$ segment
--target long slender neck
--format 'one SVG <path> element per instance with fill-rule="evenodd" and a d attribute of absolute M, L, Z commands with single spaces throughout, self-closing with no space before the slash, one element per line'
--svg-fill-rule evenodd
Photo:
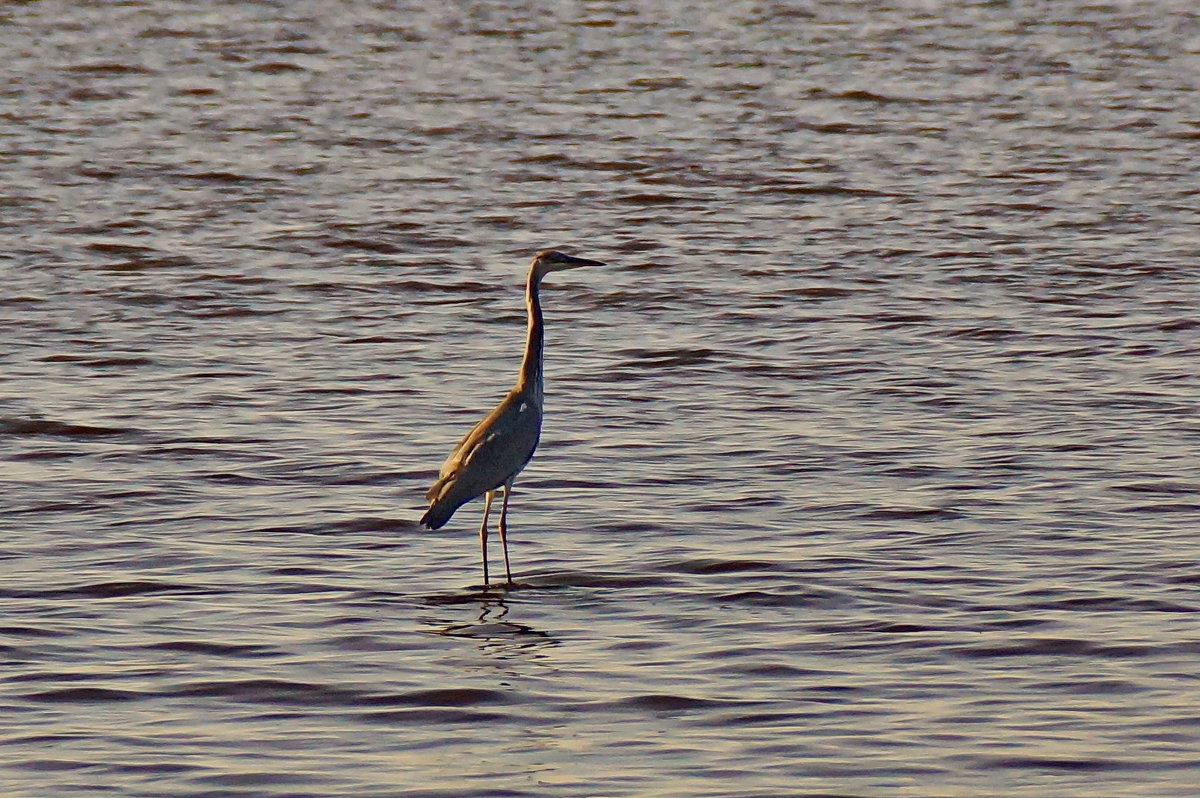
<path fill-rule="evenodd" d="M 526 347 L 517 385 L 517 389 L 531 391 L 535 401 L 540 406 L 543 400 L 543 362 L 544 332 L 543 319 L 539 296 L 541 274 L 531 269 L 527 282 L 526 299 L 528 318 L 528 327 Z"/>

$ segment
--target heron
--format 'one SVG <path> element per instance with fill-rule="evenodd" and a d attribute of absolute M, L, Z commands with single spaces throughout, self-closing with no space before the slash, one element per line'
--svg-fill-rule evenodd
<path fill-rule="evenodd" d="M 543 416 L 544 381 L 543 373 L 544 325 L 539 295 L 542 279 L 549 273 L 587 266 L 604 266 L 603 262 L 572 256 L 553 249 L 538 252 L 531 262 L 526 283 L 528 327 L 524 354 L 516 384 L 496 407 L 471 429 L 448 456 L 426 497 L 431 504 L 419 522 L 430 530 L 437 530 L 448 522 L 460 506 L 482 495 L 485 500 L 479 535 L 482 556 L 484 587 L 490 586 L 487 551 L 488 521 L 496 491 L 504 489 L 497 532 L 502 545 L 507 583 L 513 584 L 507 544 L 507 515 L 510 496 L 516 478 L 532 458 L 539 440 Z"/>

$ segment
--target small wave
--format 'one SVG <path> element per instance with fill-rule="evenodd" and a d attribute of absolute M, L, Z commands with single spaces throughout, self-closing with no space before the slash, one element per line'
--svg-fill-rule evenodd
<path fill-rule="evenodd" d="M 375 696 L 367 699 L 366 703 L 377 705 L 427 707 L 465 707 L 489 704 L 511 704 L 511 695 L 498 689 L 465 688 L 440 688 L 408 691 L 399 694 Z"/>
<path fill-rule="evenodd" d="M 675 584 L 675 580 L 665 576 L 650 575 L 644 576 L 635 576 L 627 574 L 614 574 L 568 571 L 527 577 L 526 582 L 519 586 L 530 589 L 541 588 L 603 588 L 614 589 L 655 587 Z"/>
<path fill-rule="evenodd" d="M 425 231 L 420 225 L 401 222 L 379 223 L 333 223 L 327 227 L 336 233 L 319 235 L 317 240 L 328 246 L 337 248 L 341 245 L 371 249 L 380 244 L 398 246 L 399 250 L 426 255 L 431 250 L 447 250 L 472 249 L 474 242 L 462 238 Z"/>
<path fill-rule="evenodd" d="M 819 625 L 813 627 L 813 631 L 834 634 L 856 633 L 901 634 L 913 634 L 945 631 L 941 628 L 922 624 L 902 623 L 878 620 L 866 620 L 868 621 L 851 622 L 827 626 Z"/>
<path fill-rule="evenodd" d="M 258 657 L 277 656 L 280 652 L 267 646 L 253 645 L 226 644 L 208 641 L 186 640 L 178 640 L 144 646 L 147 650 L 176 652 L 181 653 L 193 653 L 212 656 L 247 657 Z"/>
<path fill-rule="evenodd" d="M 634 349 L 621 350 L 618 354 L 632 359 L 616 365 L 619 368 L 637 367 L 642 368 L 655 368 L 703 364 L 713 361 L 720 353 L 716 350 L 705 348 L 695 349 L 672 349 L 668 350 Z"/>
<path fill-rule="evenodd" d="M 35 598 L 58 599 L 83 598 L 101 599 L 118 598 L 160 593 L 202 593 L 211 591 L 187 585 L 149 581 L 112 581 L 62 588 L 53 588 L 41 590 L 0 590 L 0 595 L 17 598 Z"/>
<path fill-rule="evenodd" d="M 640 193 L 628 194 L 616 197 L 614 201 L 623 204 L 646 206 L 668 205 L 698 201 L 690 197 L 674 194 L 644 192 Z"/>
<path fill-rule="evenodd" d="M 984 763 L 985 767 L 1008 769 L 1024 769 L 1070 771 L 1092 771 L 1138 769 L 1145 769 L 1144 763 L 1124 762 L 1110 759 L 1065 758 L 1052 757 L 996 757 Z"/>
<path fill-rule="evenodd" d="M 788 296 L 796 296 L 813 299 L 826 298 L 843 298 L 863 292 L 861 290 L 842 288 L 831 286 L 812 286 L 790 289 L 784 289 L 777 293 Z"/>
<path fill-rule="evenodd" d="M 123 773 L 137 775 L 149 774 L 156 775 L 186 773 L 204 770 L 204 765 L 167 762 L 158 762 L 145 764 L 115 763 L 107 765 L 107 769 L 114 773 Z"/>
<path fill-rule="evenodd" d="M 280 61 L 272 61 L 256 64 L 248 67 L 248 71 L 266 74 L 277 74 L 293 72 L 305 72 L 309 70 L 295 63 Z"/>
<path fill-rule="evenodd" d="M 69 636 L 69 632 L 58 630 L 47 629 L 39 627 L 27 626 L 10 625 L 8 626 L 0 626 L 0 635 L 7 637 L 53 638 Z"/>
<path fill-rule="evenodd" d="M 412 292 L 421 293 L 452 294 L 470 294 L 476 296 L 489 296 L 495 292 L 495 286 L 489 283 L 485 283 L 469 280 L 442 283 L 410 279 L 382 285 L 379 288 L 393 294 L 406 294 Z"/>
<path fill-rule="evenodd" d="M 502 724 L 513 722 L 512 714 L 471 710 L 465 710 L 445 708 L 413 708 L 355 713 L 354 718 L 361 722 L 393 725 L 403 728 L 409 728 L 415 725 L 426 724 L 439 726 L 460 724 L 478 727 L 481 724 L 495 724 L 497 728 L 503 728 Z M 461 791 L 455 790 L 444 793 L 429 793 L 422 791 L 421 796 L 434 795 L 461 796 Z M 523 717 L 521 722 L 527 724 L 531 721 L 529 717 Z"/>
<path fill-rule="evenodd" d="M 971 340 L 994 341 L 1001 341 L 1026 335 L 1022 330 L 987 327 L 969 327 L 950 330 L 943 334 L 948 337 Z"/>
<path fill-rule="evenodd" d="M 627 521 L 592 525 L 593 530 L 604 536 L 610 536 L 634 533 L 644 533 L 667 534 L 670 529 L 666 525 L 639 521 Z"/>
<path fill-rule="evenodd" d="M 83 439 L 124 435 L 136 431 L 128 428 L 118 428 L 81 424 L 77 424 L 37 418 L 10 418 L 0 418 L 0 436 L 29 437 L 44 436 Z"/>
<path fill-rule="evenodd" d="M 64 67 L 64 71 L 100 76 L 105 75 L 126 75 L 130 74 L 145 75 L 150 75 L 155 73 L 141 64 L 132 64 L 107 61 L 82 64 L 77 64 Z"/>
<path fill-rule="evenodd" d="M 905 96 L 886 94 L 860 89 L 836 91 L 820 88 L 814 88 L 808 92 L 810 97 L 822 99 L 844 100 L 884 104 L 936 104 L 942 101 L 923 97 Z"/>
<path fill-rule="evenodd" d="M 631 160 L 593 160 L 574 158 L 557 153 L 547 153 L 516 158 L 514 162 L 525 164 L 542 164 L 566 168 L 600 171 L 625 172 L 640 172 L 652 168 L 651 164 L 643 161 Z"/>
<path fill-rule="evenodd" d="M 986 658 L 1045 656 L 1096 657 L 1110 659 L 1144 658 L 1158 651 L 1158 647 L 1145 645 L 1102 645 L 1083 640 L 1052 638 L 1036 638 L 1004 645 L 963 646 L 952 649 L 957 655 L 973 659 Z"/>
<path fill-rule="evenodd" d="M 860 197 L 889 197 L 897 195 L 877 190 L 858 187 L 835 185 L 821 185 L 797 184 L 780 184 L 764 186 L 756 192 L 760 194 L 778 194 L 794 196 L 813 196 L 822 197 L 837 196 Z M 830 128 L 818 132 L 863 132 L 852 126 L 821 126 Z"/>
<path fill-rule="evenodd" d="M 243 680 L 194 682 L 186 684 L 172 691 L 172 696 L 220 698 L 248 703 L 309 707 L 328 706 L 361 706 L 369 694 L 357 689 L 335 687 L 321 684 L 273 679 L 245 679 Z"/>
<path fill-rule="evenodd" d="M 52 703 L 88 703 L 130 701 L 146 698 L 147 694 L 136 691 L 94 687 L 71 687 L 26 694 L 22 696 L 25 700 Z"/>
<path fill-rule="evenodd" d="M 1072 610 L 1077 611 L 1142 612 L 1192 613 L 1200 611 L 1200 606 L 1152 599 L 1115 596 L 1089 596 L 1034 602 L 1023 606 L 1029 609 Z"/>
<path fill-rule="evenodd" d="M 1125 513 L 1148 514 L 1159 514 L 1182 513 L 1194 515 L 1200 511 L 1200 504 L 1188 502 L 1166 502 L 1160 503 L 1133 505 L 1120 508 L 1118 512 Z"/>
<path fill-rule="evenodd" d="M 880 125 L 872 125 L 844 122 L 814 122 L 797 119 L 784 119 L 783 126 L 790 130 L 806 130 L 821 134 L 834 135 L 879 135 L 887 132 L 887 128 Z"/>
<path fill-rule="evenodd" d="M 666 569 L 682 573 L 697 574 L 730 573 L 753 571 L 767 571 L 772 572 L 780 570 L 780 564 L 766 561 L 747 560 L 698 559 L 682 561 L 666 566 Z"/>
<path fill-rule="evenodd" d="M 702 710 L 738 706 L 750 706 L 761 702 L 726 699 L 709 699 L 675 694 L 656 693 L 632 696 L 605 703 L 609 707 L 634 709 L 653 712 L 679 712 L 693 710 Z"/>
<path fill-rule="evenodd" d="M 188 172 L 175 173 L 175 177 L 183 179 L 207 183 L 232 184 L 261 183 L 274 183 L 279 182 L 279 178 L 260 175 L 254 175 L 216 170 Z"/>
<path fill-rule="evenodd" d="M 956 511 L 945 508 L 930 508 L 914 507 L 912 508 L 882 508 L 859 514 L 857 518 L 863 520 L 952 520 L 962 518 L 962 514 Z"/>
<path fill-rule="evenodd" d="M 833 591 L 820 591 L 808 590 L 801 592 L 779 592 L 763 590 L 747 590 L 712 596 L 713 602 L 720 605 L 732 604 L 759 607 L 792 608 L 802 608 L 828 606 L 833 598 Z"/>
<path fill-rule="evenodd" d="M 334 535 L 381 532 L 409 531 L 420 528 L 416 521 L 409 519 L 397 519 L 378 517 L 363 517 L 344 520 L 310 524 L 264 527 L 248 530 L 248 534 L 259 536 L 286 534 Z"/>
<path fill-rule="evenodd" d="M 187 256 L 168 254 L 157 248 L 136 244 L 131 244 L 124 241 L 95 241 L 86 245 L 86 249 L 101 254 L 128 259 L 122 264 L 103 268 L 121 268 L 122 266 L 147 268 L 153 266 L 184 266 L 193 264 L 193 260 Z"/>
<path fill-rule="evenodd" d="M 1158 493 L 1170 495 L 1191 495 L 1200 494 L 1200 483 L 1182 481 L 1164 480 L 1156 482 L 1134 482 L 1114 486 L 1115 490 L 1134 493 Z"/>
<path fill-rule="evenodd" d="M 574 479 L 556 479 L 552 478 L 528 482 L 531 487 L 535 486 L 539 488 L 575 488 L 601 490 L 619 487 L 623 483 L 612 481 L 605 481 Z"/>
<path fill-rule="evenodd" d="M 162 256 L 160 257 L 143 257 L 100 265 L 95 268 L 104 271 L 127 272 L 157 269 L 185 267 L 193 265 L 193 261 L 185 256 Z M 146 301 L 146 297 L 142 297 L 140 301 Z"/>
<path fill-rule="evenodd" d="M 40 358 L 41 362 L 60 363 L 72 363 L 90 366 L 102 367 L 151 365 L 155 362 L 150 358 L 134 356 L 125 357 L 115 356 L 101 356 L 57 354 Z"/>
<path fill-rule="evenodd" d="M 659 77 L 650 77 L 636 78 L 629 81 L 627 85 L 633 88 L 653 90 L 671 88 L 685 87 L 690 84 L 684 76 L 661 76 Z"/>
<path fill-rule="evenodd" d="M 354 249 L 384 254 L 395 254 L 409 251 L 409 248 L 390 242 L 376 239 L 358 238 L 330 238 L 319 241 L 324 246 L 335 249 Z"/>

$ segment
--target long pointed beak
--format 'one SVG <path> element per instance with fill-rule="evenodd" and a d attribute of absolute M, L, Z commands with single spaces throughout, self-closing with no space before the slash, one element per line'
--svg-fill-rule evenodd
<path fill-rule="evenodd" d="M 564 256 L 565 260 L 559 262 L 561 268 L 575 268 L 587 266 L 606 266 L 604 262 L 571 256 Z"/>

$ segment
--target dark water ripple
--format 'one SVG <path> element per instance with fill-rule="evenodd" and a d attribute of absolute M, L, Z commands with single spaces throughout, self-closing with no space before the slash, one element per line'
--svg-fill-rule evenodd
<path fill-rule="evenodd" d="M 1190 796 L 1200 767 L 1197 398 L 1195 179 L 1200 163 L 1196 57 L 1200 17 L 1188 3 L 762 3 L 540 6 L 520 1 L 501 4 L 155 4 L 19 3 L 3 10 L 0 314 L 7 344 L 0 356 L 0 706 L 0 783 L 12 798 L 103 792 L 131 796 L 977 796 Z M 448 448 L 511 381 L 523 335 L 520 271 L 533 249 L 558 245 L 612 264 L 547 282 L 548 412 L 541 452 L 519 482 L 512 519 L 515 586 L 480 587 L 472 505 L 438 534 L 417 528 L 422 492 Z"/>

